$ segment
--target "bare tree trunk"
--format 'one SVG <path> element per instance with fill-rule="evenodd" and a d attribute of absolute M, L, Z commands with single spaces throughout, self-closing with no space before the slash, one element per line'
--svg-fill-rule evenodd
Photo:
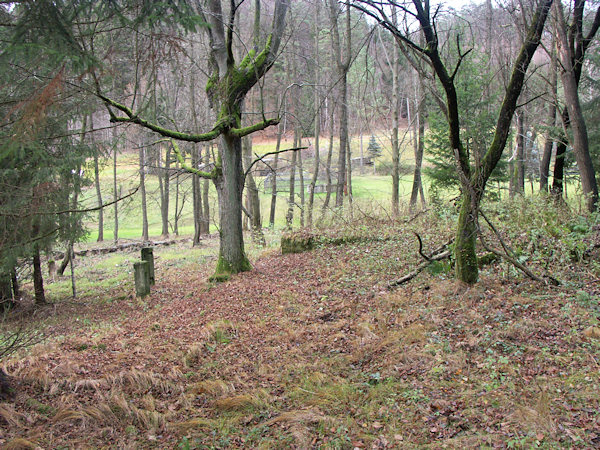
<path fill-rule="evenodd" d="M 523 110 L 521 113 L 516 114 L 517 127 L 516 146 L 515 173 L 514 171 L 515 180 L 514 187 L 517 194 L 524 194 L 525 156 L 525 114 Z"/>
<path fill-rule="evenodd" d="M 554 143 L 553 133 L 552 129 L 556 126 L 556 115 L 557 111 L 555 99 L 557 95 L 557 65 L 556 54 L 553 34 L 552 41 L 551 62 L 549 70 L 550 72 L 549 76 L 552 93 L 551 101 L 548 102 L 548 115 L 546 121 L 547 130 L 544 137 L 544 147 L 540 163 L 540 184 L 539 188 L 541 192 L 548 192 L 549 169 Z"/>
<path fill-rule="evenodd" d="M 200 236 L 208 233 L 203 222 L 204 213 L 203 204 L 203 198 L 201 186 L 202 180 L 196 174 L 192 174 L 192 196 L 193 206 L 194 228 L 193 246 L 200 245 Z M 192 117 L 192 121 L 195 129 L 199 129 L 199 123 L 196 108 L 196 100 L 195 77 L 192 71 L 190 78 L 190 101 Z M 203 158 L 202 151 L 202 144 L 193 143 L 191 151 L 191 160 L 192 166 L 197 170 Z M 208 180 L 204 180 L 204 183 L 208 184 Z"/>
<path fill-rule="evenodd" d="M 360 137 L 359 135 L 360 143 L 360 175 L 364 175 L 364 156 L 363 135 L 363 126 L 361 123 L 360 130 Z"/>
<path fill-rule="evenodd" d="M 308 211 L 307 222 L 310 229 L 313 224 L 313 210 L 316 184 L 318 180 L 320 161 L 320 140 L 321 124 L 320 105 L 321 99 L 319 93 L 319 72 L 320 68 L 319 63 L 319 35 L 320 29 L 318 25 L 319 20 L 314 20 L 314 32 L 315 40 L 314 45 L 315 49 L 314 58 L 315 62 L 314 67 L 315 72 L 314 77 L 314 97 L 313 101 L 314 109 L 313 108 L 314 116 L 314 161 L 313 172 L 309 188 Z M 315 5 L 315 17 L 320 17 L 320 0 Z"/>
<path fill-rule="evenodd" d="M 300 226 L 304 228 L 305 222 L 305 216 L 304 212 L 305 206 L 305 186 L 303 168 L 302 150 L 298 150 L 297 153 L 298 170 L 299 180 L 299 185 L 300 193 L 299 191 L 300 201 Z M 302 145 L 301 137 L 301 133 L 299 129 L 299 135 L 298 146 Z"/>
<path fill-rule="evenodd" d="M 173 231 L 176 236 L 179 236 L 178 224 L 179 222 L 179 207 L 180 185 L 180 178 L 179 163 L 180 162 L 176 161 L 176 172 L 175 183 L 176 181 L 175 190 L 175 205 L 174 220 Z"/>
<path fill-rule="evenodd" d="M 425 138 L 425 128 L 426 108 L 425 95 L 424 82 L 421 85 L 421 103 L 419 107 L 418 115 L 419 129 L 419 143 L 418 158 L 419 168 L 418 179 L 419 191 L 421 202 L 423 209 L 426 205 L 426 202 L 423 185 L 422 178 L 422 163 L 424 154 Z"/>
<path fill-rule="evenodd" d="M 16 269 L 14 266 L 10 272 L 10 275 L 12 284 L 13 296 L 14 300 L 16 300 L 20 299 L 21 295 L 19 287 L 19 284 Z"/>
<path fill-rule="evenodd" d="M 278 168 L 279 154 L 277 153 L 274 156 L 272 167 L 273 171 L 271 175 L 272 175 L 271 193 L 271 199 L 269 220 L 269 224 L 270 228 L 274 228 L 275 214 L 276 210 L 277 190 L 277 172 Z M 276 152 L 279 152 L 280 148 L 282 135 L 283 131 L 283 125 L 280 123 L 278 126 L 276 148 Z"/>
<path fill-rule="evenodd" d="M 350 31 L 350 12 L 348 4 L 346 11 L 346 54 L 342 57 L 341 43 L 338 25 L 338 4 L 335 0 L 330 0 L 329 9 L 334 52 L 337 68 L 340 111 L 340 136 L 338 160 L 338 173 L 336 191 L 336 207 L 343 206 L 344 193 L 348 191 L 347 180 L 347 152 L 349 135 L 348 124 L 348 86 L 347 77 L 350 65 L 351 34 Z"/>
<path fill-rule="evenodd" d="M 347 81 L 345 73 L 340 82 L 339 88 L 341 93 L 340 98 L 340 134 L 338 152 L 338 162 L 337 166 L 338 170 L 337 178 L 335 207 L 342 207 L 343 203 L 344 193 L 347 189 L 346 153 L 348 136 L 348 116 L 347 93 Z"/>
<path fill-rule="evenodd" d="M 115 243 L 118 243 L 119 220 L 118 217 L 118 202 L 119 194 L 117 184 L 117 166 L 118 144 L 118 140 L 116 132 L 116 127 L 113 127 L 112 132 L 112 136 L 114 148 L 113 155 L 113 196 L 114 204 L 113 208 L 114 212 L 114 220 L 113 239 Z"/>
<path fill-rule="evenodd" d="M 202 233 L 207 235 L 210 234 L 210 215 L 209 192 L 209 180 L 203 180 L 202 201 L 202 206 L 204 207 L 202 215 L 201 227 Z M 209 164 L 211 159 L 210 150 L 213 146 L 205 145 L 205 163 Z"/>
<path fill-rule="evenodd" d="M 333 189 L 332 183 L 331 168 L 333 153 L 334 127 L 334 108 L 331 104 L 329 111 L 329 126 L 330 124 L 329 143 L 326 164 L 327 185 L 326 190 L 326 196 L 322 206 L 322 213 L 324 213 L 329 206 L 331 196 Z"/>
<path fill-rule="evenodd" d="M 422 183 L 422 165 L 424 153 L 425 116 L 425 108 L 424 85 L 421 79 L 418 89 L 418 99 L 416 115 L 416 122 L 417 132 L 415 138 L 417 140 L 417 144 L 415 147 L 415 165 L 413 177 L 413 184 L 409 206 L 411 210 L 414 210 L 419 196 L 420 194 L 422 205 L 425 206 L 425 202 Z"/>
<path fill-rule="evenodd" d="M 297 151 L 292 151 L 292 158 L 290 166 L 290 182 L 288 202 L 288 210 L 286 216 L 286 225 L 288 229 L 291 229 L 293 225 L 294 210 L 295 202 L 295 175 L 297 155 Z M 299 146 L 297 145 L 298 139 L 297 130 L 295 130 L 294 135 L 294 147 Z"/>
<path fill-rule="evenodd" d="M 35 300 L 35 304 L 38 305 L 45 304 L 46 302 L 45 293 L 43 283 L 43 278 L 41 264 L 40 251 L 37 245 L 34 248 L 32 259 L 33 271 L 34 293 Z"/>
<path fill-rule="evenodd" d="M 67 250 L 70 254 L 69 262 L 70 268 L 70 274 L 72 289 L 72 297 L 77 299 L 76 278 L 75 280 L 74 267 L 74 258 L 75 256 L 74 251 L 74 247 L 72 242 L 70 242 Z"/>
<path fill-rule="evenodd" d="M 399 57 L 399 45 L 394 45 L 392 67 L 392 136 L 391 140 L 392 152 L 392 217 L 398 217 L 400 208 L 399 205 L 400 166 L 399 130 L 400 115 L 398 94 L 399 92 L 399 74 L 400 70 Z M 397 26 L 397 11 L 394 7 L 392 10 L 392 20 L 394 25 Z"/>
<path fill-rule="evenodd" d="M 250 214 L 250 225 L 252 233 L 252 237 L 255 242 L 260 245 L 265 245 L 265 239 L 262 230 L 262 222 L 260 206 L 259 192 L 255 181 L 251 171 L 246 174 L 246 191 L 248 206 L 249 206 L 248 210 Z M 246 168 L 249 167 L 252 162 L 252 140 L 250 136 L 245 136 L 242 141 L 243 156 L 245 161 Z"/>
<path fill-rule="evenodd" d="M 57 275 L 62 276 L 64 275 L 64 271 L 65 271 L 70 262 L 71 257 L 71 253 L 69 251 L 65 251 L 63 259 L 57 270 Z"/>
<path fill-rule="evenodd" d="M 194 226 L 193 246 L 199 245 L 201 232 L 201 219 L 203 210 L 202 203 L 201 180 L 196 174 L 192 174 L 192 194 Z M 193 143 L 191 160 L 192 166 L 197 169 L 201 158 L 201 146 Z"/>
<path fill-rule="evenodd" d="M 94 181 L 98 206 L 102 206 L 103 203 L 102 195 L 101 191 L 99 171 L 99 161 L 98 148 L 95 141 L 95 133 L 92 131 L 90 136 L 93 154 L 94 168 Z M 97 242 L 102 242 L 104 239 L 103 235 L 104 225 L 104 212 L 102 207 L 98 211 L 98 233 Z M 93 116 L 91 113 L 89 118 L 90 122 L 90 129 L 92 130 L 94 129 L 93 122 Z"/>
<path fill-rule="evenodd" d="M 349 207 L 350 213 L 350 217 L 353 218 L 353 204 L 352 181 L 352 173 L 351 148 L 350 144 L 352 139 L 348 138 L 346 146 L 346 160 L 347 158 L 346 167 L 347 172 L 346 177 L 346 188 L 344 193 L 348 196 Z"/>
<path fill-rule="evenodd" d="M 169 236 L 169 212 L 170 190 L 170 170 L 171 146 L 167 145 L 165 152 L 165 164 L 163 169 L 159 169 L 159 179 L 164 180 L 160 183 L 161 199 L 161 212 L 162 226 L 161 235 L 165 238 Z M 162 153 L 159 149 L 159 162 Z"/>
<path fill-rule="evenodd" d="M 587 209 L 591 212 L 596 210 L 598 201 L 598 189 L 593 165 L 589 150 L 589 144 L 587 128 L 580 103 L 578 92 L 578 79 L 573 66 L 573 57 L 568 40 L 565 21 L 561 2 L 555 2 L 555 8 L 557 19 L 557 47 L 562 69 L 561 74 L 566 106 L 570 120 L 573 139 L 573 148 L 578 167 Z"/>
<path fill-rule="evenodd" d="M 145 173 L 145 149 L 142 145 L 139 150 L 139 166 L 140 188 L 141 197 L 142 219 L 142 237 L 143 241 L 149 241 L 148 219 L 147 212 L 147 200 L 146 196 Z"/>

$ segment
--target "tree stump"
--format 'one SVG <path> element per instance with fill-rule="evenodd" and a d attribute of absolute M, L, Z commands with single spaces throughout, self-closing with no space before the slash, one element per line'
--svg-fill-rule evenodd
<path fill-rule="evenodd" d="M 134 275 L 136 294 L 139 297 L 144 297 L 150 293 L 150 282 L 149 265 L 147 261 L 140 261 L 134 263 Z"/>
<path fill-rule="evenodd" d="M 141 257 L 142 261 L 148 262 L 148 270 L 150 282 L 150 286 L 155 284 L 155 271 L 154 262 L 153 249 L 150 247 L 145 247 L 141 249 Z"/>

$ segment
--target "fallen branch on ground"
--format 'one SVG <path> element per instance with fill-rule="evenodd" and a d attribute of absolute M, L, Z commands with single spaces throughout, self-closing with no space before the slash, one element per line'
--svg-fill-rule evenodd
<path fill-rule="evenodd" d="M 488 251 L 508 261 L 521 271 L 532 280 L 540 282 L 544 282 L 544 280 L 535 274 L 528 268 L 514 257 L 510 247 L 506 244 L 493 224 L 481 210 L 479 210 L 480 215 L 482 216 L 499 241 L 504 251 L 504 253 L 489 246 L 486 242 L 480 230 L 480 241 L 483 247 Z M 556 278 L 548 274 L 544 275 L 553 285 L 557 286 L 561 284 Z"/>
<path fill-rule="evenodd" d="M 447 247 L 454 241 L 454 237 L 446 243 L 427 256 L 422 253 L 422 242 L 419 235 L 415 233 L 419 241 L 420 248 L 419 249 L 419 253 L 425 260 L 412 271 L 400 278 L 389 283 L 388 284 L 388 289 L 392 289 L 401 285 L 409 281 L 415 277 L 427 267 L 434 262 L 442 260 L 451 257 L 452 251 Z"/>

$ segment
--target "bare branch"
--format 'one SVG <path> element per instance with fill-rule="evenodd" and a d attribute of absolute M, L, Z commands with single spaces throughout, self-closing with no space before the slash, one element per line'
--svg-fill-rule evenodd
<path fill-rule="evenodd" d="M 278 154 L 286 152 L 306 149 L 309 147 L 294 147 L 296 148 L 292 148 L 275 151 L 266 153 L 254 160 L 252 162 L 248 167 L 246 170 L 244 174 L 244 180 L 255 164 L 261 161 L 267 156 Z"/>

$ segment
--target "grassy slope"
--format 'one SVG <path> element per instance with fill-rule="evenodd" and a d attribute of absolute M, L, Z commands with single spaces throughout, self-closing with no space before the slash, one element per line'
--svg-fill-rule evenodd
<path fill-rule="evenodd" d="M 408 224 L 365 220 L 327 233 L 351 237 L 345 246 L 323 245 L 308 253 L 281 256 L 275 249 L 278 236 L 268 235 L 268 249 L 249 248 L 256 269 L 217 286 L 204 282 L 214 263 L 214 239 L 197 249 L 182 246 L 156 249 L 158 281 L 151 295 L 142 301 L 132 296 L 130 263 L 138 254 L 124 253 L 79 259 L 81 298 L 76 302 L 64 300 L 69 280 L 60 280 L 48 287 L 56 306 L 39 309 L 31 319 L 52 336 L 48 343 L 8 362 L 5 369 L 19 380 L 16 402 L 0 402 L 1 446 L 18 437 L 44 448 L 67 446 L 169 448 L 308 448 L 517 447 L 532 448 L 593 447 L 599 443 L 598 387 L 600 342 L 583 331 L 598 324 L 600 290 L 598 258 L 578 259 L 599 238 L 586 220 L 563 217 L 537 203 L 498 208 L 493 220 L 504 222 L 503 234 L 538 273 L 548 270 L 565 283 L 558 288 L 532 283 L 504 263 L 496 263 L 483 270 L 481 283 L 467 291 L 454 285 L 447 264 L 439 263 L 396 291 L 387 291 L 386 284 L 419 263 L 412 229 L 422 232 L 427 250 L 436 247 L 452 235 L 453 213 L 421 216 Z"/>
<path fill-rule="evenodd" d="M 387 176 L 376 176 L 372 174 L 372 168 L 366 166 L 363 174 L 355 167 L 353 178 L 354 200 L 359 209 L 369 213 L 374 211 L 379 214 L 391 211 L 391 178 Z M 133 197 L 119 204 L 119 238 L 136 239 L 141 236 L 141 202 L 139 193 Z M 119 156 L 117 179 L 123 196 L 139 183 L 139 176 L 137 170 L 138 154 L 126 153 Z M 155 238 L 160 235 L 161 226 L 158 179 L 153 175 L 148 175 L 147 180 L 148 212 L 150 236 Z M 179 227 L 180 235 L 193 235 L 193 227 L 191 181 L 188 175 L 181 175 L 181 192 L 185 203 Z M 113 199 L 112 179 L 112 161 L 106 161 L 101 174 L 101 183 L 104 203 Z M 275 227 L 281 229 L 285 227 L 285 217 L 288 206 L 288 192 L 280 192 L 277 201 Z M 260 190 L 260 195 L 263 223 L 267 222 L 270 209 L 271 195 L 262 191 L 264 180 L 260 177 L 256 179 Z M 412 175 L 401 176 L 400 191 L 401 204 L 407 205 L 412 187 Z M 271 140 L 254 140 L 253 151 L 259 155 L 275 150 L 275 142 Z M 389 145 L 384 135 L 376 136 L 383 147 L 382 157 L 377 160 L 376 165 L 391 164 L 391 155 Z M 113 207 L 109 206 L 105 211 L 105 240 L 113 240 Z M 407 138 L 407 143 L 403 146 L 401 160 L 402 166 L 411 167 L 414 163 L 414 155 Z M 89 243 L 97 240 L 97 217 L 94 212 L 88 216 Z M 82 197 L 82 205 L 89 208 L 96 205 L 95 189 L 91 185 Z M 170 221 L 172 229 L 175 204 L 175 184 L 173 180 L 170 192 Z M 214 186 L 210 182 L 210 200 L 211 216 L 217 211 L 217 200 Z M 358 136 L 352 139 L 353 156 L 360 156 L 360 145 Z M 316 194 L 315 211 L 320 211 L 326 194 Z M 328 143 L 327 139 L 322 139 L 321 144 L 322 160 L 326 158 Z M 300 211 L 296 206 L 294 221 L 295 227 L 300 225 Z M 310 158 L 303 162 L 305 170 L 312 171 L 313 162 Z M 281 148 L 292 148 L 292 142 L 283 140 Z M 578 185 L 569 184 L 569 193 L 575 191 Z M 497 186 L 489 186 L 489 192 L 497 192 Z M 210 228 L 214 232 L 218 231 L 214 220 Z M 426 196 L 428 189 L 428 182 L 426 177 L 424 181 Z M 363 145 L 365 149 L 369 138 L 364 136 Z M 303 145 L 312 145 L 309 138 Z M 334 165 L 338 158 L 334 155 Z M 305 180 L 306 186 L 311 181 Z M 526 187 L 527 195 L 530 189 Z M 448 198 L 455 196 L 449 194 Z"/>
<path fill-rule="evenodd" d="M 361 176 L 357 169 L 353 178 L 354 196 L 359 203 L 380 205 L 387 210 L 391 210 L 391 180 L 389 176 L 371 176 L 371 167 L 365 167 L 365 174 Z M 134 239 L 141 237 L 141 201 L 139 192 L 134 197 L 119 204 L 119 238 Z M 126 153 L 119 156 L 117 172 L 118 183 L 121 189 L 122 196 L 139 183 L 139 176 L 137 170 L 138 154 Z M 147 185 L 149 232 L 151 236 L 159 236 L 161 231 L 161 223 L 159 197 L 159 185 L 156 175 L 147 175 Z M 179 229 L 181 235 L 193 235 L 193 222 L 191 197 L 191 181 L 188 175 L 181 175 L 181 193 L 186 198 Z M 100 179 L 104 203 L 113 199 L 112 161 L 107 161 L 102 170 Z M 285 227 L 285 217 L 289 193 L 281 192 L 278 197 L 276 215 L 276 228 Z M 263 179 L 259 177 L 256 182 L 261 190 L 260 198 L 263 216 L 267 221 L 270 208 L 271 194 L 262 192 Z M 105 239 L 110 240 L 113 236 L 114 221 L 113 206 L 105 210 Z M 275 150 L 275 141 L 255 141 L 253 151 L 259 155 Z M 406 175 L 401 182 L 400 190 L 401 198 L 408 200 L 412 186 L 412 177 Z M 88 241 L 92 242 L 97 239 L 97 214 L 91 214 L 88 218 L 88 228 L 90 232 Z M 88 207 L 96 205 L 95 188 L 91 185 L 82 196 L 82 203 Z M 175 204 L 175 184 L 173 179 L 170 191 L 170 218 L 172 229 Z M 210 182 L 210 200 L 211 214 L 217 210 L 217 200 L 214 186 Z M 412 151 L 407 147 L 403 152 L 402 163 L 408 165 L 413 163 Z M 390 163 L 391 157 L 388 148 L 384 146 L 383 153 L 378 163 Z M 315 209 L 319 210 L 326 194 L 316 194 Z M 359 154 L 359 139 L 353 138 L 353 151 L 355 156 Z M 304 163 L 305 170 L 312 170 L 313 160 L 308 158 Z M 300 217 L 299 208 L 295 209 L 295 224 L 299 225 Z M 281 145 L 281 149 L 292 147 L 292 143 L 284 140 Z M 321 152 L 325 152 L 328 144 L 325 138 L 321 144 Z M 212 230 L 216 231 L 216 225 L 212 224 Z M 310 180 L 304 180 L 307 186 Z M 381 136 L 382 144 L 386 143 Z M 326 153 L 322 153 L 323 160 Z M 366 152 L 366 142 L 364 146 Z"/>

